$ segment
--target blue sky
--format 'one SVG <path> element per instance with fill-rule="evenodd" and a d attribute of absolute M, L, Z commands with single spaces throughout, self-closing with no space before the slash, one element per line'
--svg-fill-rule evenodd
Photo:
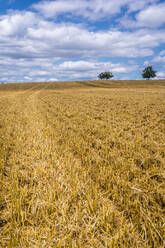
<path fill-rule="evenodd" d="M 98 74 L 103 71 L 109 71 L 113 73 L 115 79 L 140 79 L 142 70 L 148 65 L 152 65 L 157 72 L 157 78 L 165 78 L 165 1 L 155 0 L 60 0 L 53 1 L 47 0 L 42 1 L 28 0 L 24 1 L 20 0 L 0 0 L 0 82 L 20 82 L 43 81 L 70 80 L 90 80 L 97 79 Z"/>

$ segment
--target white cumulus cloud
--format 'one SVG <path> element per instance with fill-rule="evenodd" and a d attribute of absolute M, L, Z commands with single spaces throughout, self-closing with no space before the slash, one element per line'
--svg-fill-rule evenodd
<path fill-rule="evenodd" d="M 165 3 L 161 3 L 159 4 L 153 3 L 155 4 L 149 5 L 139 11 L 135 16 L 135 18 L 133 18 L 129 16 L 129 12 L 123 17 L 122 17 L 120 21 L 123 26 L 133 28 L 145 27 L 154 28 L 161 27 L 164 23 L 165 25 Z"/>
<path fill-rule="evenodd" d="M 70 0 L 57 0 L 55 1 L 43 1 L 33 5 L 32 8 L 33 8 L 38 11 L 46 17 L 56 17 L 61 14 L 66 14 L 66 13 L 70 14 L 74 16 L 81 16 L 88 19 L 93 20 L 99 19 L 102 18 L 108 18 L 118 13 L 120 13 L 122 8 L 125 7 L 131 12 L 132 11 L 136 11 L 141 9 L 147 6 L 151 3 L 154 3 L 158 1 L 154 0 L 144 0 L 146 1 L 140 0 L 114 0 L 116 1 L 110 0 L 75 0 L 74 3 Z"/>
<path fill-rule="evenodd" d="M 152 27 L 156 27 L 160 26 L 165 23 L 165 3 L 161 3 L 163 4 L 154 5 L 150 6 L 147 8 L 141 11 L 136 17 L 137 21 L 137 25 L 139 26 Z"/>

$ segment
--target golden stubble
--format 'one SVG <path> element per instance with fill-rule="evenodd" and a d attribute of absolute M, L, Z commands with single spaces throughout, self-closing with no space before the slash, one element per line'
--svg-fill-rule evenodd
<path fill-rule="evenodd" d="M 144 81 L 136 85 L 125 81 L 123 86 L 117 82 L 116 87 L 114 82 L 93 82 L 43 83 L 19 85 L 3 85 L 0 89 L 0 247 L 100 247 L 114 248 L 123 247 L 164 247 L 164 234 L 165 229 L 164 218 L 165 201 L 164 197 L 165 181 L 165 92 L 164 83 L 159 83 L 158 87 L 151 82 L 148 86 Z"/>

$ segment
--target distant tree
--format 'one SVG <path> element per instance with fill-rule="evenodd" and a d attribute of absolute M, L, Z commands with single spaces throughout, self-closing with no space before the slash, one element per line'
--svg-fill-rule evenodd
<path fill-rule="evenodd" d="M 145 68 L 142 73 L 142 77 L 146 79 L 148 79 L 156 77 L 156 71 L 153 70 L 152 66 L 149 66 Z"/>
<path fill-rule="evenodd" d="M 114 77 L 112 73 L 110 72 L 103 72 L 99 74 L 98 77 L 98 78 L 102 80 L 102 79 L 106 79 L 107 80 L 113 77 Z"/>

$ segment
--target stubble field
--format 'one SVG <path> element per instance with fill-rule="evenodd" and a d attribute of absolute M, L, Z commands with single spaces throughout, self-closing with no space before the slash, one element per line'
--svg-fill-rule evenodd
<path fill-rule="evenodd" d="M 38 248 L 42 247 L 73 248 L 105 248 L 135 248 L 164 247 L 165 231 L 165 104 L 165 81 L 89 81 L 83 82 L 43 83 L 0 85 L 0 247 Z"/>

